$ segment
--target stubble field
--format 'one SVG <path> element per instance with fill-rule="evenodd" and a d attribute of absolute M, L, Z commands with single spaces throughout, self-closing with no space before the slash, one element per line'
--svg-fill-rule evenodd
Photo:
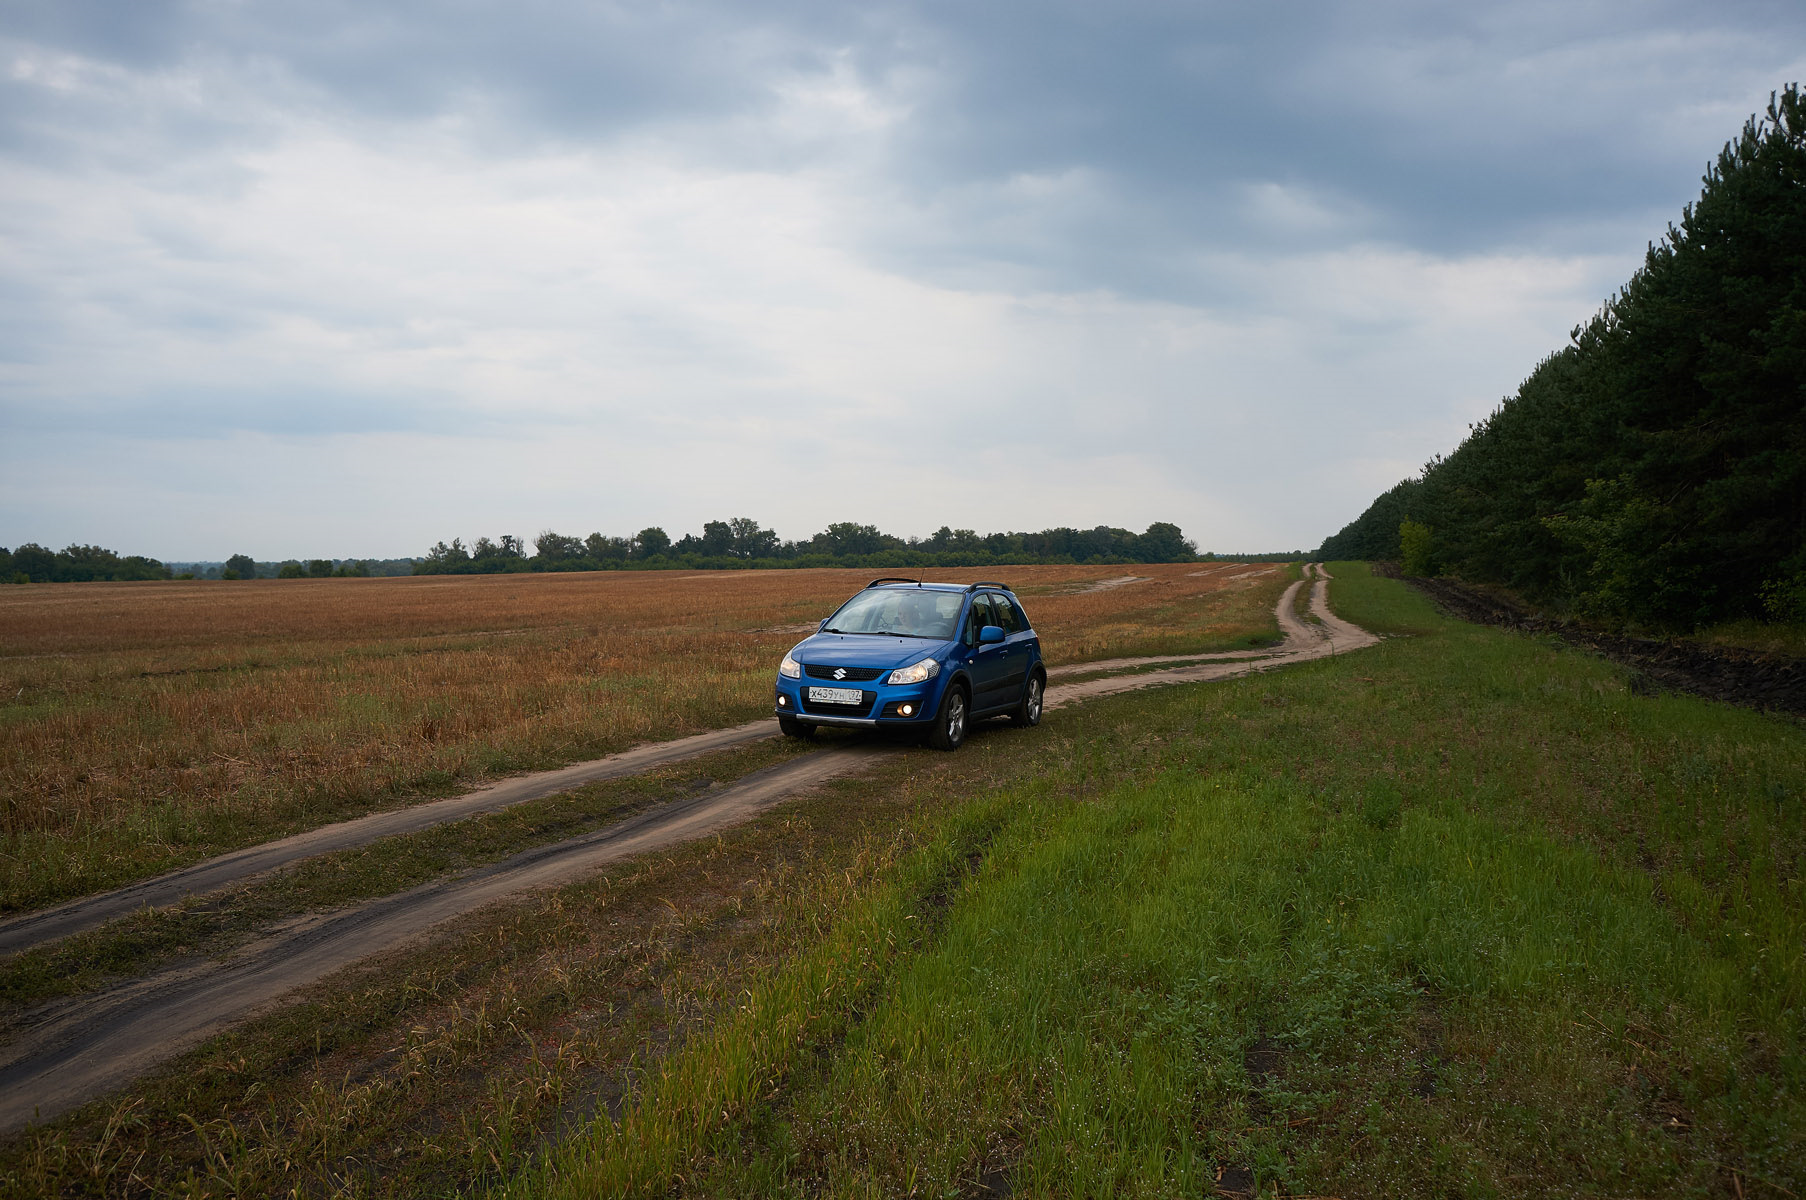
<path fill-rule="evenodd" d="M 331 820 L 459 790 L 498 776 L 601 756 L 635 744 L 750 720 L 768 712 L 772 672 L 780 654 L 875 573 L 867 569 L 690 573 L 618 573 L 195 583 L 38 585 L 0 589 L 0 914 L 37 908 Z M 1227 563 L 1116 567 L 1022 566 L 1001 572 L 1024 600 L 1053 665 L 1128 655 L 1230 649 L 1277 639 L 1270 608 L 1287 568 Z M 926 578 L 978 578 L 979 571 L 939 572 Z"/>

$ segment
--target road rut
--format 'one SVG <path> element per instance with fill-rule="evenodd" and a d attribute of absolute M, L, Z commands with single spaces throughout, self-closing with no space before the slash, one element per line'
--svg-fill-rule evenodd
<path fill-rule="evenodd" d="M 0 1054 L 0 1131 L 11 1132 L 36 1119 L 47 1119 L 122 1084 L 284 994 L 370 955 L 393 949 L 437 925 L 517 893 L 564 883 L 614 861 L 703 837 L 739 823 L 806 788 L 866 766 L 891 751 L 879 746 L 853 746 L 828 750 L 757 772 L 729 786 L 656 807 L 618 824 L 561 843 L 533 849 L 451 881 L 438 881 L 346 910 L 307 916 L 244 950 L 224 965 L 210 963 L 162 972 L 87 1001 L 39 1027 Z"/>

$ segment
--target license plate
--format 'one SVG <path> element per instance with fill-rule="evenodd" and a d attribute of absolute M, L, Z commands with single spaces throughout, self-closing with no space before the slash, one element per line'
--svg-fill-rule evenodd
<path fill-rule="evenodd" d="M 815 703 L 848 705 L 864 703 L 864 697 L 861 689 L 857 689 L 811 686 L 809 690 L 809 699 Z"/>

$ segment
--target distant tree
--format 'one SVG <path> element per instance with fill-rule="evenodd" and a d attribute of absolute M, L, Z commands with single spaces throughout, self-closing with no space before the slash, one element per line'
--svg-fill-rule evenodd
<path fill-rule="evenodd" d="M 74 544 L 55 554 L 51 578 L 56 581 L 78 582 L 100 580 L 126 581 L 169 579 L 171 571 L 159 561 L 137 555 L 123 557 L 111 550 L 100 546 Z"/>
<path fill-rule="evenodd" d="M 242 554 L 231 555 L 225 562 L 225 572 L 232 572 L 229 576 L 223 573 L 221 578 L 246 579 L 256 579 L 257 570 L 255 561 L 249 556 Z"/>
<path fill-rule="evenodd" d="M 1196 546 L 1184 538 L 1182 531 L 1177 525 L 1165 522 L 1155 522 L 1149 526 L 1145 532 L 1135 539 L 1135 555 L 1142 561 L 1152 563 L 1177 562 L 1188 561 L 1195 558 Z"/>
<path fill-rule="evenodd" d="M 307 561 L 306 568 L 308 576 L 316 578 L 325 578 L 333 575 L 334 565 L 331 559 L 315 559 Z"/>
<path fill-rule="evenodd" d="M 874 526 L 849 522 L 833 523 L 811 540 L 815 552 L 840 557 L 869 555 L 886 548 L 886 543 L 897 541 L 885 535 Z"/>
<path fill-rule="evenodd" d="M 935 553 L 973 554 L 983 550 L 983 540 L 973 529 L 953 529 L 943 525 L 925 542 L 925 547 Z"/>
<path fill-rule="evenodd" d="M 778 549 L 779 539 L 775 531 L 762 528 L 756 520 L 737 516 L 728 522 L 731 538 L 730 553 L 737 557 L 747 559 L 772 557 Z"/>
<path fill-rule="evenodd" d="M 87 581 L 115 578 L 120 558 L 114 552 L 98 546 L 72 544 L 57 554 L 53 577 L 60 581 Z"/>
<path fill-rule="evenodd" d="M 638 559 L 646 559 L 661 556 L 669 551 L 672 543 L 666 532 L 661 527 L 647 527 L 639 532 L 634 539 L 633 558 Z"/>
<path fill-rule="evenodd" d="M 173 578 L 174 572 L 162 562 L 142 556 L 132 555 L 120 559 L 116 578 L 140 580 L 167 580 Z"/>
<path fill-rule="evenodd" d="M 508 573 L 525 571 L 531 569 L 523 553 L 523 547 L 520 539 L 511 535 L 503 535 L 499 543 L 481 535 L 473 546 L 469 565 L 455 570 L 479 573 Z M 428 570 L 419 573 L 434 573 Z"/>
<path fill-rule="evenodd" d="M 365 559 L 356 562 L 342 564 L 333 571 L 334 577 L 368 577 L 372 574 L 369 562 Z"/>
<path fill-rule="evenodd" d="M 583 557 L 585 552 L 584 543 L 578 538 L 559 535 L 549 529 L 541 532 L 535 540 L 536 556 L 543 563 L 560 562 Z"/>
<path fill-rule="evenodd" d="M 620 561 L 629 557 L 632 550 L 632 543 L 630 539 L 607 536 L 596 531 L 583 540 L 584 556 L 598 563 Z"/>
<path fill-rule="evenodd" d="M 435 544 L 424 558 L 415 562 L 411 569 L 413 574 L 435 574 L 456 573 L 468 570 L 471 562 L 471 554 L 457 537 L 449 545 L 442 541 Z M 360 567 L 368 570 L 360 563 Z"/>
<path fill-rule="evenodd" d="M 733 550 L 733 529 L 726 521 L 710 521 L 705 523 L 698 548 L 700 553 L 710 556 L 725 556 Z"/>
<path fill-rule="evenodd" d="M 281 579 L 297 579 L 306 577 L 308 573 L 298 561 L 291 560 L 283 563 L 278 570 L 277 577 Z"/>

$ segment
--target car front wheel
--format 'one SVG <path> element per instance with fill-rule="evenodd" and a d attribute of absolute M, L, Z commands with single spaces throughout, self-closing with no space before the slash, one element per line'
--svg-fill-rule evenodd
<path fill-rule="evenodd" d="M 1038 724 L 1042 715 L 1045 681 L 1040 672 L 1036 671 L 1029 676 L 1020 703 L 1011 717 L 1012 723 L 1019 727 L 1030 727 Z"/>
<path fill-rule="evenodd" d="M 947 688 L 929 735 L 929 743 L 939 750 L 954 751 L 964 740 L 968 718 L 968 703 L 964 690 L 955 684 Z"/>
<path fill-rule="evenodd" d="M 814 734 L 814 727 L 791 717 L 779 716 L 778 721 L 781 732 L 787 737 L 801 739 L 811 739 Z"/>

